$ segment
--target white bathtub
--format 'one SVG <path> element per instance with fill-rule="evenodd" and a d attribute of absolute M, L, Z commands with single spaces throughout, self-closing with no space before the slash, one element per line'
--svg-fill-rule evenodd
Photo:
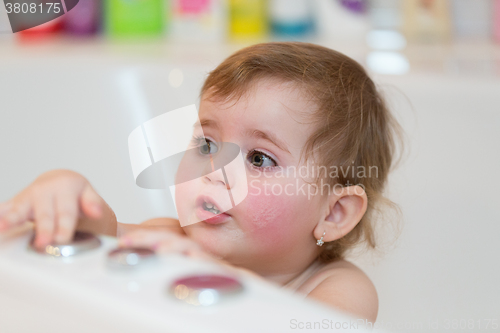
<path fill-rule="evenodd" d="M 494 319 L 499 325 L 500 273 L 500 244 L 497 240 L 500 230 L 497 208 L 500 197 L 497 188 L 500 181 L 499 171 L 500 85 L 499 74 L 483 75 L 457 75 L 438 73 L 420 73 L 412 69 L 409 74 L 400 77 L 380 76 L 375 79 L 388 87 L 389 97 L 406 131 L 410 144 L 409 155 L 391 179 L 390 196 L 401 206 L 404 218 L 402 233 L 396 246 L 382 259 L 363 256 L 354 259 L 370 276 L 378 289 L 380 304 L 378 323 L 394 331 L 421 331 L 437 323 L 440 331 L 448 331 L 445 326 L 465 321 L 483 329 L 488 325 L 492 330 Z M 58 42 L 16 46 L 9 42 L 3 42 L 0 54 L 0 201 L 6 200 L 30 183 L 39 174 L 52 168 L 69 168 L 84 174 L 116 212 L 119 222 L 136 223 L 152 217 L 175 214 L 168 194 L 161 191 L 146 190 L 135 187 L 128 157 L 127 138 L 130 132 L 142 122 L 166 111 L 197 102 L 198 91 L 205 74 L 236 47 L 174 47 L 157 43 L 130 44 L 84 43 L 72 45 Z M 0 297 L 3 310 L 12 307 L 15 316 L 26 303 L 12 296 L 6 304 Z M 177 89 L 170 84 L 169 76 L 176 67 L 183 72 L 183 82 Z M 40 322 L 48 311 L 46 307 L 33 321 Z M 27 310 L 32 316 L 40 307 L 33 306 Z M 362 60 L 364 55 L 357 50 L 353 57 Z M 99 329 L 106 329 L 105 319 Z M 408 97 L 412 108 L 400 92 Z M 290 327 L 284 322 L 284 331 Z"/>

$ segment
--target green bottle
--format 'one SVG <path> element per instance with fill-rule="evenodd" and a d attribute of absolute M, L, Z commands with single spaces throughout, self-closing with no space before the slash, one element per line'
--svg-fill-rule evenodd
<path fill-rule="evenodd" d="M 105 28 L 107 33 L 112 36 L 151 36 L 163 34 L 165 22 L 165 0 L 105 0 Z"/>

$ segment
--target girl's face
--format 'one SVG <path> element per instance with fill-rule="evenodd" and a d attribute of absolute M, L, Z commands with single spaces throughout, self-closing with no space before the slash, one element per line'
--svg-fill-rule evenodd
<path fill-rule="evenodd" d="M 218 101 L 202 99 L 199 114 L 202 130 L 194 128 L 194 137 L 203 135 L 208 144 L 200 148 L 200 154 L 209 154 L 211 150 L 216 150 L 217 142 L 229 142 L 238 145 L 244 158 L 248 194 L 244 200 L 210 223 L 205 221 L 190 224 L 190 221 L 199 221 L 214 214 L 207 212 L 199 198 L 207 194 L 223 191 L 230 185 L 232 175 L 228 174 L 224 178 L 210 175 L 199 178 L 193 186 L 176 188 L 175 194 L 178 215 L 186 233 L 211 253 L 236 265 L 244 266 L 262 272 L 271 271 L 279 267 L 286 270 L 291 265 L 312 260 L 319 252 L 312 232 L 324 213 L 324 196 L 316 195 L 307 182 L 309 177 L 304 165 L 301 174 L 299 162 L 301 151 L 316 127 L 307 122 L 307 117 L 314 109 L 314 105 L 303 98 L 299 91 L 289 85 L 261 79 L 251 91 L 237 101 Z"/>

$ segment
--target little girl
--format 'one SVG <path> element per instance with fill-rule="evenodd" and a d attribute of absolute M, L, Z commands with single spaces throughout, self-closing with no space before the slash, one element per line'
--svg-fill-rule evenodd
<path fill-rule="evenodd" d="M 218 143 L 229 142 L 238 144 L 245 159 L 245 166 L 248 177 L 248 196 L 239 204 L 223 213 L 208 197 L 192 206 L 183 193 L 176 193 L 176 205 L 180 221 L 169 218 L 158 218 L 136 225 L 119 224 L 113 212 L 82 175 L 66 170 L 56 170 L 43 174 L 27 188 L 7 202 L 0 205 L 0 231 L 32 219 L 35 223 L 36 246 L 44 247 L 51 242 L 63 243 L 70 241 L 75 229 L 119 236 L 121 246 L 147 246 L 163 253 L 177 252 L 216 261 L 262 278 L 332 306 L 359 318 L 376 321 L 378 309 L 377 293 L 370 279 L 358 268 L 344 259 L 347 250 L 362 241 L 375 248 L 373 212 L 386 200 L 382 194 L 393 158 L 396 123 L 386 107 L 374 84 L 360 65 L 343 54 L 317 45 L 302 43 L 264 43 L 242 49 L 231 56 L 210 73 L 202 88 L 199 115 L 203 135 L 199 153 L 208 154 L 216 153 Z M 203 177 L 200 192 L 230 187 L 231 179 L 210 174 Z M 184 223 L 194 214 L 198 214 L 199 223 Z"/>

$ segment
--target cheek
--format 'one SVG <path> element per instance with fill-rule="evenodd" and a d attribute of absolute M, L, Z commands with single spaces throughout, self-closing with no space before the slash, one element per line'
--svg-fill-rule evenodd
<path fill-rule="evenodd" d="M 174 186 L 175 188 L 175 204 L 178 215 L 181 221 L 188 221 L 186 220 L 191 212 L 194 200 L 193 197 L 196 198 L 197 193 L 199 193 L 199 186 L 193 181 Z"/>
<path fill-rule="evenodd" d="M 303 202 L 299 202 L 297 197 L 282 195 L 250 195 L 245 199 L 244 220 L 241 226 L 255 243 L 266 248 L 281 248 L 284 244 L 288 244 L 300 234 L 304 228 L 304 221 L 299 207 L 303 207 Z"/>
<path fill-rule="evenodd" d="M 175 201 L 177 209 L 179 210 L 180 207 L 185 206 L 186 200 L 189 196 L 189 192 L 191 192 L 187 187 L 175 186 Z"/>

